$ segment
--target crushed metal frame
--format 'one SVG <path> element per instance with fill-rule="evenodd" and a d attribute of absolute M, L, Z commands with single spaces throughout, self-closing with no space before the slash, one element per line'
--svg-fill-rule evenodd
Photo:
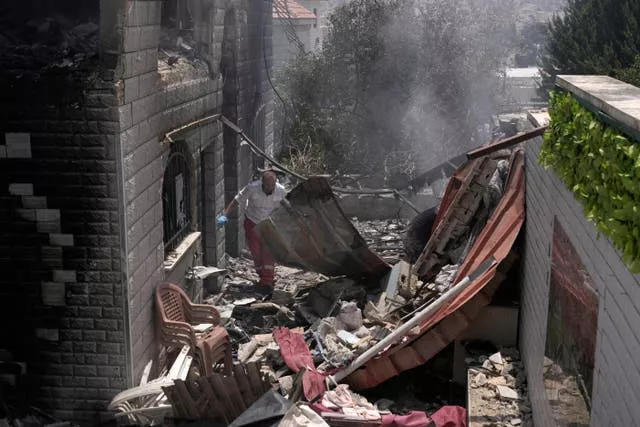
<path fill-rule="evenodd" d="M 386 274 L 391 268 L 386 262 L 368 248 L 366 242 L 346 216 L 337 201 L 327 180 L 320 177 L 311 177 L 293 189 L 279 207 L 275 209 L 267 219 L 256 225 L 256 232 L 279 264 L 314 271 L 331 277 L 346 276 L 357 279 L 366 278 L 378 279 Z"/>
<path fill-rule="evenodd" d="M 407 370 L 423 365 L 447 346 L 473 321 L 483 307 L 489 304 L 495 292 L 504 279 L 515 258 L 511 250 L 518 236 L 525 219 L 525 186 L 524 153 L 523 149 L 516 149 L 511 156 L 508 182 L 501 200 L 477 239 L 458 272 L 457 281 L 469 274 L 485 261 L 493 256 L 498 262 L 457 296 L 421 324 L 417 333 L 411 336 L 407 336 L 405 341 L 393 346 L 369 361 L 360 369 L 351 374 L 345 381 L 353 390 L 359 390 L 372 388 Z M 445 207 L 442 212 L 448 211 L 448 204 L 455 200 L 456 193 L 462 186 L 472 166 L 472 162 L 461 167 L 449 184 L 443 202 Z M 436 224 L 440 223 L 444 218 L 436 218 Z"/>

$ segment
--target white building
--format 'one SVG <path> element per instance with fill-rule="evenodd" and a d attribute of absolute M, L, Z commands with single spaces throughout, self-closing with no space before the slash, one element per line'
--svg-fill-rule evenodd
<path fill-rule="evenodd" d="M 275 0 L 273 14 L 273 51 L 274 69 L 280 68 L 283 64 L 294 58 L 302 49 L 307 52 L 315 50 L 320 48 L 327 31 L 327 17 L 330 12 L 329 0 Z"/>

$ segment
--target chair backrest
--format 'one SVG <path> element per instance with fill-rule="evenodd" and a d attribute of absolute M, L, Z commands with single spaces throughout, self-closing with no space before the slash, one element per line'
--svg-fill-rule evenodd
<path fill-rule="evenodd" d="M 158 307 L 165 318 L 172 321 L 187 321 L 184 307 L 185 301 L 183 299 L 187 298 L 180 288 L 171 284 L 160 284 L 156 290 L 156 296 Z"/>

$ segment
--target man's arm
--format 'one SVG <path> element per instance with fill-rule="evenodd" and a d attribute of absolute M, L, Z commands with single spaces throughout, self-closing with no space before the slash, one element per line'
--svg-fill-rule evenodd
<path fill-rule="evenodd" d="M 234 197 L 231 202 L 227 205 L 223 211 L 222 215 L 227 216 L 234 210 L 238 203 L 236 198 Z"/>
<path fill-rule="evenodd" d="M 240 201 L 245 199 L 248 195 L 248 189 L 249 185 L 248 185 L 243 188 L 240 191 L 229 203 L 225 208 L 222 213 L 222 216 L 226 217 L 236 208 Z"/>

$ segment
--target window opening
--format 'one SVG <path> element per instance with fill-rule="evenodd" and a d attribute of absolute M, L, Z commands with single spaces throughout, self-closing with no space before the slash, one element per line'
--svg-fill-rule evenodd
<path fill-rule="evenodd" d="M 556 219 L 554 223 L 554 227 L 546 345 L 543 375 L 548 398 L 554 418 L 558 426 L 590 426 L 590 418 L 598 313 L 598 298 L 594 285 L 579 256 L 562 227 Z"/>
<path fill-rule="evenodd" d="M 191 205 L 190 194 L 191 185 L 190 172 L 187 160 L 184 154 L 179 152 L 173 152 L 170 156 L 164 175 L 163 188 L 163 215 L 165 252 L 175 249 L 180 243 L 191 231 L 191 214 L 190 209 Z"/>

